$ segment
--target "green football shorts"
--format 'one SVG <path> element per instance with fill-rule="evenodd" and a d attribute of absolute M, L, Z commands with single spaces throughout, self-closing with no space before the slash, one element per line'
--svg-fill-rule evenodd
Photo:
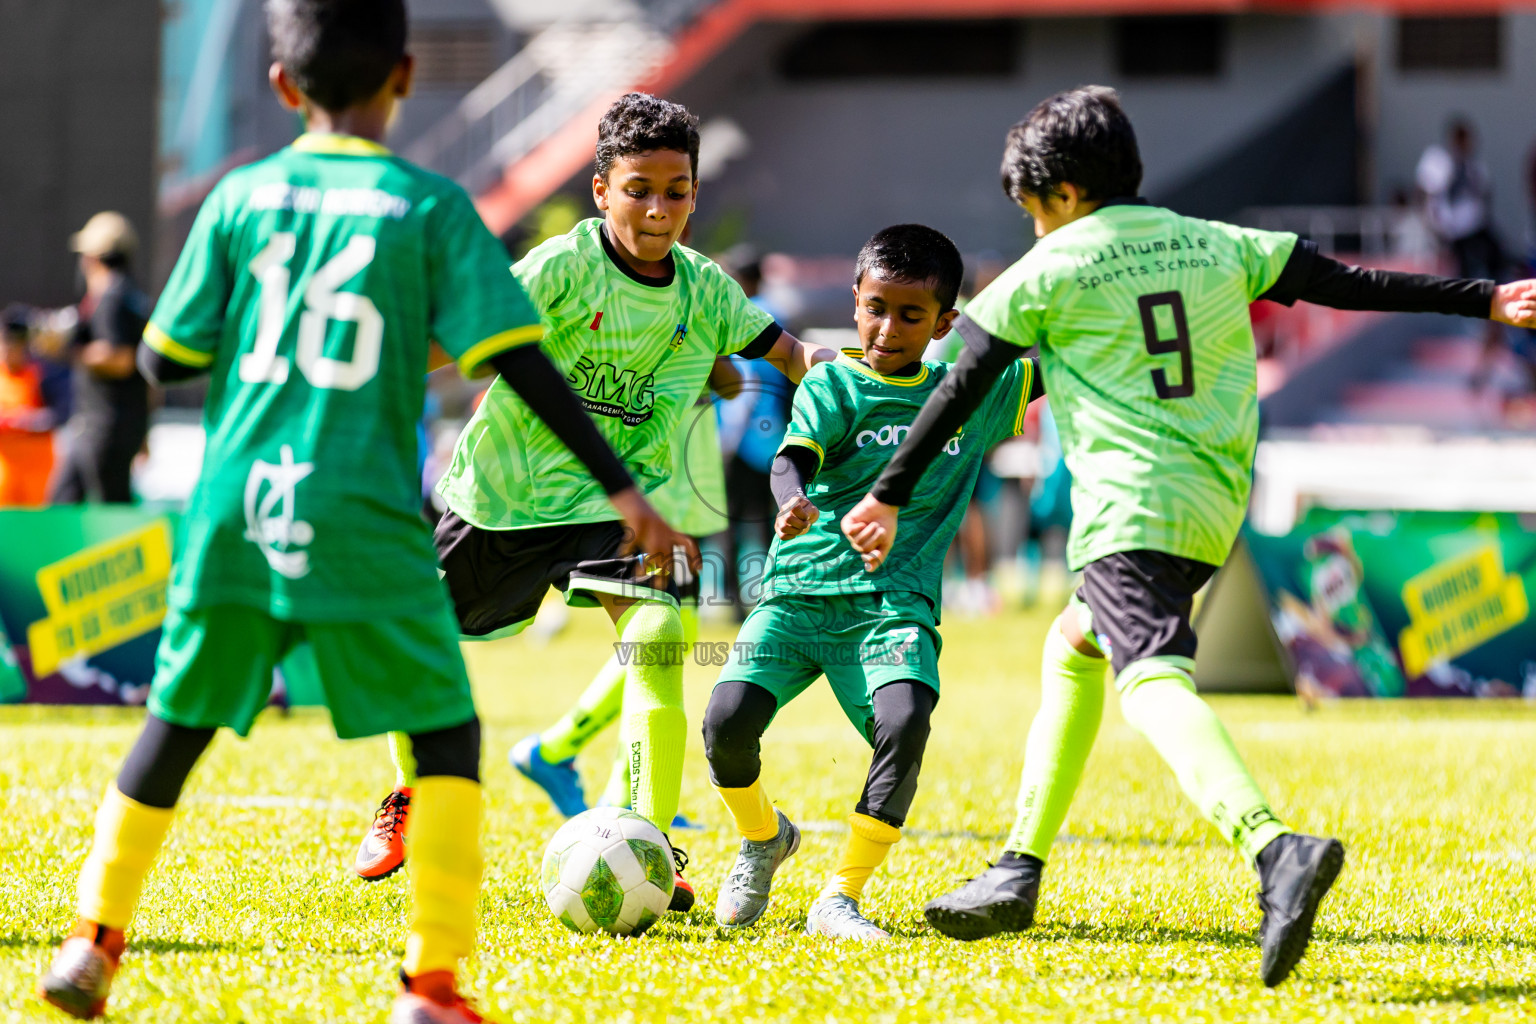
<path fill-rule="evenodd" d="M 229 727 L 244 737 L 269 698 L 275 668 L 281 664 L 287 674 L 311 674 L 324 694 L 336 734 L 344 740 L 395 731 L 417 733 L 458 726 L 476 715 L 458 641 L 458 624 L 445 601 L 440 611 L 427 616 L 392 618 L 369 622 L 286 622 L 250 606 L 217 605 L 184 612 L 172 605 L 164 622 L 148 703 L 149 712 L 170 723 L 192 728 Z"/>
<path fill-rule="evenodd" d="M 874 691 L 889 682 L 916 680 L 939 692 L 938 658 L 942 644 L 932 606 L 924 596 L 913 592 L 895 591 L 853 594 L 773 596 L 755 607 L 743 624 L 718 682 L 748 682 L 770 691 L 781 709 L 824 674 L 847 718 L 872 743 Z"/>

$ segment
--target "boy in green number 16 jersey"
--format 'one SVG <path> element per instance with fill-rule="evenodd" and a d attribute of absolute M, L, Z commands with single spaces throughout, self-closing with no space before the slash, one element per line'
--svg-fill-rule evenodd
<path fill-rule="evenodd" d="M 712 779 L 742 836 L 737 856 L 721 887 L 715 917 L 724 928 L 751 926 L 767 908 L 773 873 L 799 846 L 800 831 L 783 811 L 773 808 L 762 785 L 759 740 L 777 712 L 824 674 L 850 721 L 873 749 L 873 758 L 839 866 L 812 906 L 806 920 L 810 933 L 867 941 L 889 937 L 859 910 L 864 884 L 898 838 L 915 794 L 931 716 L 939 697 L 937 628 L 944 555 L 959 528 L 986 455 L 998 442 L 1022 432 L 1027 404 L 1041 394 L 1034 360 L 1014 360 L 925 474 L 895 559 L 872 574 L 838 533 L 837 517 L 863 497 L 928 396 L 941 389 L 950 365 L 921 360 L 927 342 L 948 332 L 963 271 L 954 243 L 929 227 L 907 224 L 881 230 L 863 248 L 857 261 L 855 319 L 862 347 L 808 373 L 795 396 L 790 424 L 771 476 L 780 513 L 762 584 L 763 599 L 747 617 L 710 699 L 703 730 Z"/>
<path fill-rule="evenodd" d="M 1099 725 L 1104 695 L 1104 658 L 1109 657 L 1126 721 L 1150 740 L 1204 815 L 1255 865 L 1261 881 L 1261 977 L 1271 987 L 1289 975 L 1307 947 L 1317 906 L 1342 867 L 1343 847 L 1335 840 L 1295 834 L 1274 814 L 1219 721 L 1195 693 L 1191 599 L 1231 550 L 1247 505 L 1258 424 L 1253 340 L 1247 308 L 1254 299 L 1308 300 L 1342 308 L 1439 311 L 1525 322 L 1536 316 L 1536 282 L 1457 281 L 1345 267 L 1290 234 L 1250 230 L 1182 216 L 1136 198 L 1142 171 L 1134 133 L 1112 90 L 1090 86 L 1046 99 L 1010 132 L 1004 163 L 1004 189 L 1032 215 L 1040 241 L 973 301 L 956 325 L 968 344 L 945 387 L 930 400 L 879 482 L 842 525 L 872 567 L 883 563 L 897 534 L 896 509 L 909 503 L 919 474 L 1022 347 L 1037 346 L 1074 485 L 1069 563 L 1083 570 L 1082 586 L 1045 641 L 1041 708 L 1029 732 L 1016 823 L 998 865 L 927 907 L 928 920 L 940 931 L 964 940 L 1031 925 L 1044 863 L 1065 816 Z"/>
<path fill-rule="evenodd" d="M 487 363 L 527 388 L 616 496 L 625 492 L 643 513 L 635 527 L 655 538 L 670 539 L 538 347 L 538 314 L 505 268 L 504 253 L 459 187 L 394 157 L 376 141 L 411 80 L 401 0 L 312 0 L 269 5 L 278 96 L 305 115 L 311 130 L 278 154 L 225 176 L 205 202 L 147 329 L 143 372 L 161 383 L 209 374 L 204 465 L 185 517 L 185 543 L 172 586 L 144 730 L 98 811 L 94 844 L 79 877 L 79 924 L 39 986 L 44 999 L 79 1017 L 100 1015 L 141 886 L 172 819 L 183 782 L 221 725 L 245 736 L 267 699 L 276 665 L 301 655 L 315 671 L 340 738 L 407 730 L 420 768 L 410 926 L 393 1022 L 423 1024 L 481 1020 L 454 991 L 456 966 L 473 948 L 480 868 L 479 724 L 457 644 L 458 631 L 420 512 L 415 440 L 432 340 L 472 373 Z"/>
<path fill-rule="evenodd" d="M 634 92 L 617 100 L 600 121 L 592 195 L 605 217 L 590 219 L 534 248 L 511 269 L 536 305 L 546 332 L 541 346 L 576 393 L 592 422 L 648 493 L 671 476 L 673 435 L 697 399 L 720 355 L 767 358 L 795 381 L 814 363 L 835 357 L 831 350 L 804 347 L 751 302 L 720 266 L 677 242 L 694 207 L 698 122 L 683 106 Z M 661 566 L 624 556 L 624 527 L 603 497 L 603 487 L 531 414 L 526 399 L 498 380 L 462 432 L 439 490 L 448 507 L 434 533 L 438 556 L 463 635 L 474 640 L 509 635 L 528 626 L 551 585 L 565 592 L 568 605 L 603 608 L 615 624 L 625 665 L 621 728 L 630 763 L 630 803 L 635 811 L 666 830 L 676 813 L 687 733 L 682 694 L 683 631 L 675 586 Z M 397 751 L 398 782 L 359 852 L 358 873 L 376 878 L 405 855 L 398 841 L 411 779 L 410 765 Z M 685 912 L 694 900 L 677 859 L 672 909 Z M 552 767 L 538 750 L 518 750 L 526 770 Z M 672 547 L 650 554 L 671 560 Z"/>

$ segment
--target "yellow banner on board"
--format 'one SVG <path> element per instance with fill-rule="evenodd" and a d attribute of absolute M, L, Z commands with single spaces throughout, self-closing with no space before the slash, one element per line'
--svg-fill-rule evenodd
<path fill-rule="evenodd" d="M 1524 622 L 1529 617 L 1529 604 L 1522 577 L 1514 574 L 1505 575 L 1501 549 L 1492 543 L 1437 564 L 1404 582 L 1401 595 L 1412 622 L 1398 636 L 1404 672 L 1411 677 L 1421 675 L 1429 666 L 1449 660 Z"/>
<path fill-rule="evenodd" d="M 138 530 L 92 546 L 36 571 L 36 583 L 49 616 L 28 626 L 28 642 L 34 675 L 47 676 L 72 657 L 99 653 L 158 628 L 165 616 L 167 587 L 172 563 L 172 538 L 168 520 L 162 519 Z"/>

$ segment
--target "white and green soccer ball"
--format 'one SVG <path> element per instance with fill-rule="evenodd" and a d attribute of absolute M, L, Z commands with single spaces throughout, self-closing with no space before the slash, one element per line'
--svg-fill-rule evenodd
<path fill-rule="evenodd" d="M 617 935 L 640 935 L 665 913 L 673 895 L 674 873 L 671 851 L 665 835 L 649 820 L 631 810 L 597 806 L 570 819 L 551 837 L 541 867 L 541 887 L 551 912 L 569 929 L 585 934 L 603 931 Z"/>

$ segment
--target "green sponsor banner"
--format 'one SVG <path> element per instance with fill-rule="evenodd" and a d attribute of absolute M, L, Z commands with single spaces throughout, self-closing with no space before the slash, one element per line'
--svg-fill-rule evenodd
<path fill-rule="evenodd" d="M 1517 515 L 1502 513 L 1406 512 L 1354 513 L 1312 509 L 1293 532 L 1276 538 L 1245 530 L 1245 539 L 1265 587 L 1275 632 L 1289 655 L 1298 692 L 1322 696 L 1536 696 L 1536 627 L 1529 602 L 1536 593 L 1536 537 Z"/>
<path fill-rule="evenodd" d="M 89 506 L 0 510 L 0 638 L 0 702 L 144 704 L 151 683 L 180 523 L 177 513 L 136 506 Z M 318 685 L 301 670 L 287 680 L 290 703 L 320 703 Z"/>

